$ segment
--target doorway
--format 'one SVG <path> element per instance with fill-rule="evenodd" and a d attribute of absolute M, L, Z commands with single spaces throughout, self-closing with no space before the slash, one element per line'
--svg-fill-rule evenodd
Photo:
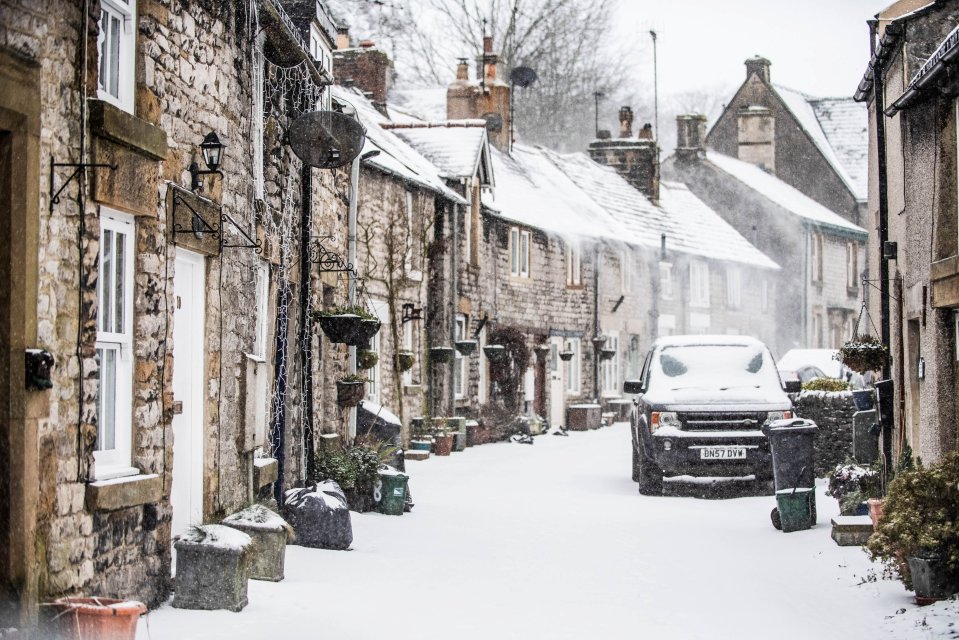
<path fill-rule="evenodd" d="M 205 362 L 204 339 L 205 317 L 205 259 L 200 255 L 177 247 L 175 260 L 173 336 L 174 345 L 173 390 L 174 396 L 173 443 L 172 515 L 171 532 L 174 537 L 186 530 L 192 525 L 201 524 L 203 516 L 203 424 L 203 390 L 205 386 Z"/>
<path fill-rule="evenodd" d="M 550 405 L 549 421 L 551 426 L 565 425 L 565 388 L 562 362 L 558 356 L 563 347 L 563 337 L 553 336 L 550 340 L 550 353 L 548 366 L 549 370 L 549 387 Z"/>

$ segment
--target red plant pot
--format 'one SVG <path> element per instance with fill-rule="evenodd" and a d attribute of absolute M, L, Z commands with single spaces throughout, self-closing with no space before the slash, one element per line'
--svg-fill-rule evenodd
<path fill-rule="evenodd" d="M 434 453 L 438 456 L 447 456 L 451 455 L 453 441 L 453 437 L 450 433 L 445 435 L 438 435 L 434 436 Z"/>
<path fill-rule="evenodd" d="M 148 610 L 142 602 L 92 597 L 66 597 L 55 600 L 54 605 L 58 611 L 57 619 L 62 637 L 72 640 L 85 640 L 93 638 L 100 640 L 135 640 L 138 617 Z"/>

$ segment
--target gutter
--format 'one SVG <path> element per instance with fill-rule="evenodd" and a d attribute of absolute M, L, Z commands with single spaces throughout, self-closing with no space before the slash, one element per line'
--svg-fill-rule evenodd
<path fill-rule="evenodd" d="M 279 27 L 278 31 L 295 52 L 297 58 L 304 62 L 313 81 L 320 86 L 327 86 L 333 84 L 333 78 L 327 73 L 318 69 L 309 53 L 309 47 L 300 34 L 298 29 L 293 21 L 277 0 L 260 0 L 260 5 L 271 20 Z"/>
<path fill-rule="evenodd" d="M 883 111 L 886 116 L 891 117 L 917 100 L 924 91 L 933 86 L 933 82 L 948 73 L 948 68 L 959 56 L 959 29 L 954 29 L 940 45 L 929 59 L 922 66 L 910 82 L 905 92 Z"/>

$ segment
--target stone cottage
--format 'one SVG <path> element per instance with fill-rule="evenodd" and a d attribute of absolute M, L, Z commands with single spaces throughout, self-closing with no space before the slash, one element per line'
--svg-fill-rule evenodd
<path fill-rule="evenodd" d="M 6 458 L 15 462 L 1 471 L 0 626 L 29 628 L 37 622 L 37 603 L 66 593 L 135 598 L 156 606 L 170 588 L 171 537 L 193 523 L 213 521 L 247 504 L 257 493 L 301 482 L 310 465 L 313 434 L 346 420 L 333 406 L 332 382 L 347 367 L 346 352 L 322 342 L 309 323 L 311 311 L 345 302 L 347 288 L 311 260 L 319 236 L 328 250 L 343 256 L 347 246 L 346 207 L 340 195 L 349 183 L 349 169 L 319 170 L 305 166 L 286 143 L 286 130 L 302 112 L 331 109 L 332 50 L 336 27 L 322 3 L 261 0 L 239 3 L 94 0 L 85 14 L 73 3 L 54 1 L 6 8 L 0 15 L 0 182 L 11 185 L 0 206 L 12 232 L 4 245 L 2 264 L 12 286 L 3 300 L 4 379 L 7 385 L 0 438 Z M 23 379 L 25 349 L 31 375 Z"/>
<path fill-rule="evenodd" d="M 959 227 L 957 223 L 957 134 L 959 123 L 954 61 L 958 39 L 959 7 L 953 2 L 918 3 L 901 1 L 893 3 L 870 21 L 873 54 L 855 97 L 869 109 L 869 194 L 866 224 L 870 230 L 869 245 L 870 271 L 887 284 L 870 299 L 870 312 L 891 355 L 884 373 L 894 383 L 894 429 L 887 429 L 883 443 L 889 459 L 895 459 L 907 443 L 925 461 L 934 461 L 959 447 L 959 428 L 956 421 L 958 392 L 956 370 L 959 323 Z"/>

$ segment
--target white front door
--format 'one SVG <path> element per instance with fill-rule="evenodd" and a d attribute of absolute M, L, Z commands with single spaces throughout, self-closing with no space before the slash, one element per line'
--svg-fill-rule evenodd
<path fill-rule="evenodd" d="M 549 405 L 550 409 L 549 420 L 551 426 L 565 426 L 565 385 L 563 377 L 563 363 L 558 354 L 563 348 L 563 338 L 554 336 L 550 338 L 550 356 L 547 364 L 549 379 Z"/>
<path fill-rule="evenodd" d="M 172 535 L 183 533 L 189 526 L 203 523 L 203 391 L 205 384 L 204 328 L 205 322 L 205 259 L 201 255 L 178 248 L 176 252 L 174 286 L 173 351 L 173 391 L 174 395 L 172 505 Z"/>

